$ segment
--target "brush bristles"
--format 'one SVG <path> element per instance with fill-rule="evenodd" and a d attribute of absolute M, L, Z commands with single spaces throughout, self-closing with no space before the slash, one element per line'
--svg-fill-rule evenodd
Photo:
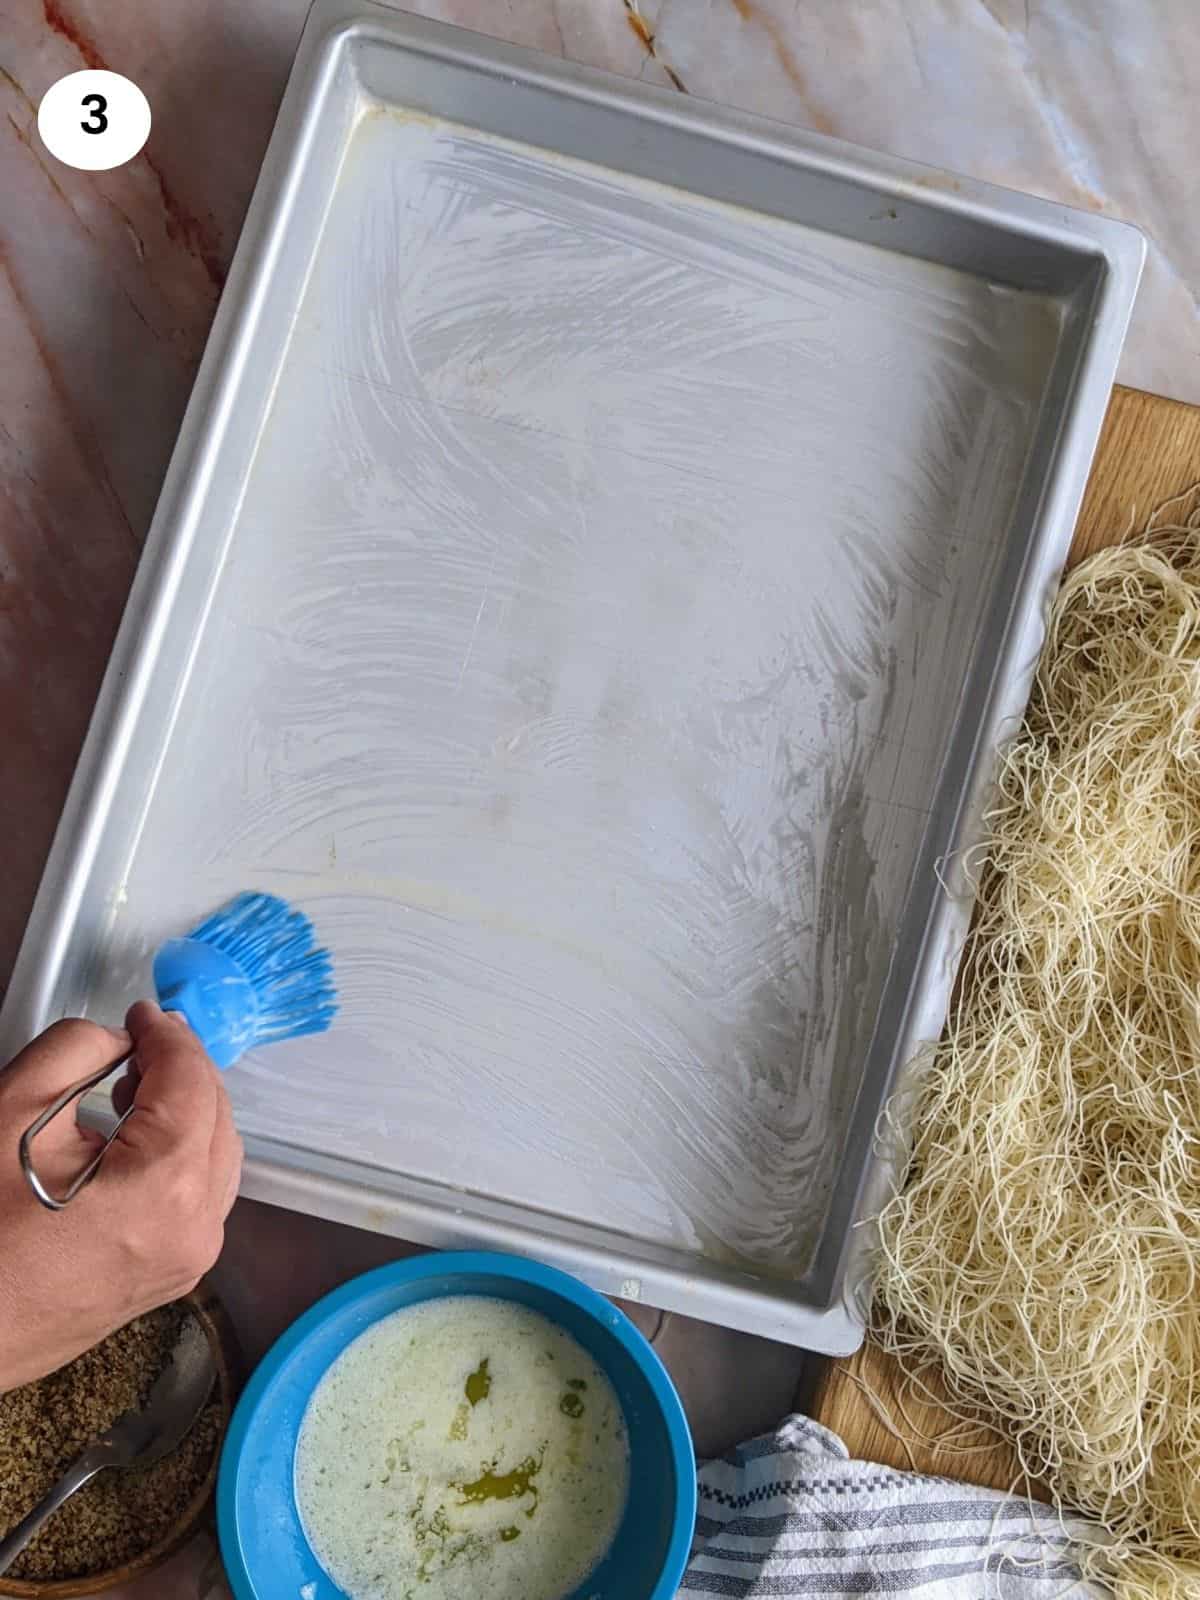
<path fill-rule="evenodd" d="M 259 1008 L 254 1030 L 255 1046 L 321 1032 L 328 1028 L 338 1008 L 330 952 L 316 945 L 313 927 L 307 916 L 278 897 L 260 893 L 242 893 L 193 929 L 188 937 L 208 943 L 228 955 L 254 986 Z"/>

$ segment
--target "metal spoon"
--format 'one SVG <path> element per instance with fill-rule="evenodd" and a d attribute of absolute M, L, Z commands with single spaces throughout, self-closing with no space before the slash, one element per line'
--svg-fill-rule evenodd
<path fill-rule="evenodd" d="M 125 1413 L 113 1426 L 80 1455 L 49 1493 L 0 1543 L 0 1575 L 4 1574 L 48 1519 L 81 1488 L 104 1470 L 132 1465 L 149 1466 L 166 1456 L 184 1439 L 208 1398 L 217 1372 L 207 1334 L 192 1315 L 187 1316 L 166 1367 L 155 1382 L 143 1411 Z"/>

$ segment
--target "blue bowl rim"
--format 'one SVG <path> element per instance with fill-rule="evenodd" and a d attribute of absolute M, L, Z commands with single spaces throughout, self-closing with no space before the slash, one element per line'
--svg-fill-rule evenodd
<path fill-rule="evenodd" d="M 217 1488 L 217 1523 L 222 1555 L 236 1600 L 260 1600 L 244 1567 L 231 1532 L 236 1528 L 238 1468 L 246 1439 L 265 1391 L 301 1344 L 330 1317 L 379 1286 L 399 1284 L 439 1275 L 486 1275 L 534 1285 L 577 1306 L 608 1329 L 645 1376 L 665 1422 L 676 1479 L 676 1517 L 659 1581 L 644 1600 L 673 1600 L 683 1576 L 693 1536 L 697 1507 L 697 1491 L 694 1446 L 683 1406 L 673 1382 L 656 1351 L 632 1321 L 607 1298 L 562 1270 L 510 1253 L 480 1251 L 434 1252 L 405 1258 L 359 1274 L 320 1299 L 285 1330 L 256 1367 L 234 1411 L 222 1449 Z"/>

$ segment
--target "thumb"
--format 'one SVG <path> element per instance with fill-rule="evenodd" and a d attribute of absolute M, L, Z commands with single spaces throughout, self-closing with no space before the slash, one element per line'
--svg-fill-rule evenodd
<path fill-rule="evenodd" d="M 193 1149 L 207 1156 L 217 1116 L 220 1093 L 219 1074 L 194 1032 L 179 1014 L 163 1012 L 157 1004 L 147 1001 L 134 1005 L 126 1019 L 136 1058 L 136 1080 L 132 1101 L 133 1113 L 119 1132 L 116 1143 L 129 1152 L 150 1157 Z"/>

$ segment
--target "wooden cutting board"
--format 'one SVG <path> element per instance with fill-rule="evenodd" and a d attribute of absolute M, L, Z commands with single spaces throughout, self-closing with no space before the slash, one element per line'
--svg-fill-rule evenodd
<path fill-rule="evenodd" d="M 913 1395 L 893 1362 L 869 1345 L 850 1360 L 821 1362 L 812 1376 L 803 1408 L 842 1437 L 852 1456 L 1007 1489 L 1019 1476 L 1012 1451 L 983 1428 L 965 1441 L 950 1413 Z M 1140 530 L 1156 506 L 1200 481 L 1200 409 L 1129 389 L 1115 389 L 1072 546 L 1071 562 Z M 955 1430 L 959 1448 L 938 1447 Z"/>

